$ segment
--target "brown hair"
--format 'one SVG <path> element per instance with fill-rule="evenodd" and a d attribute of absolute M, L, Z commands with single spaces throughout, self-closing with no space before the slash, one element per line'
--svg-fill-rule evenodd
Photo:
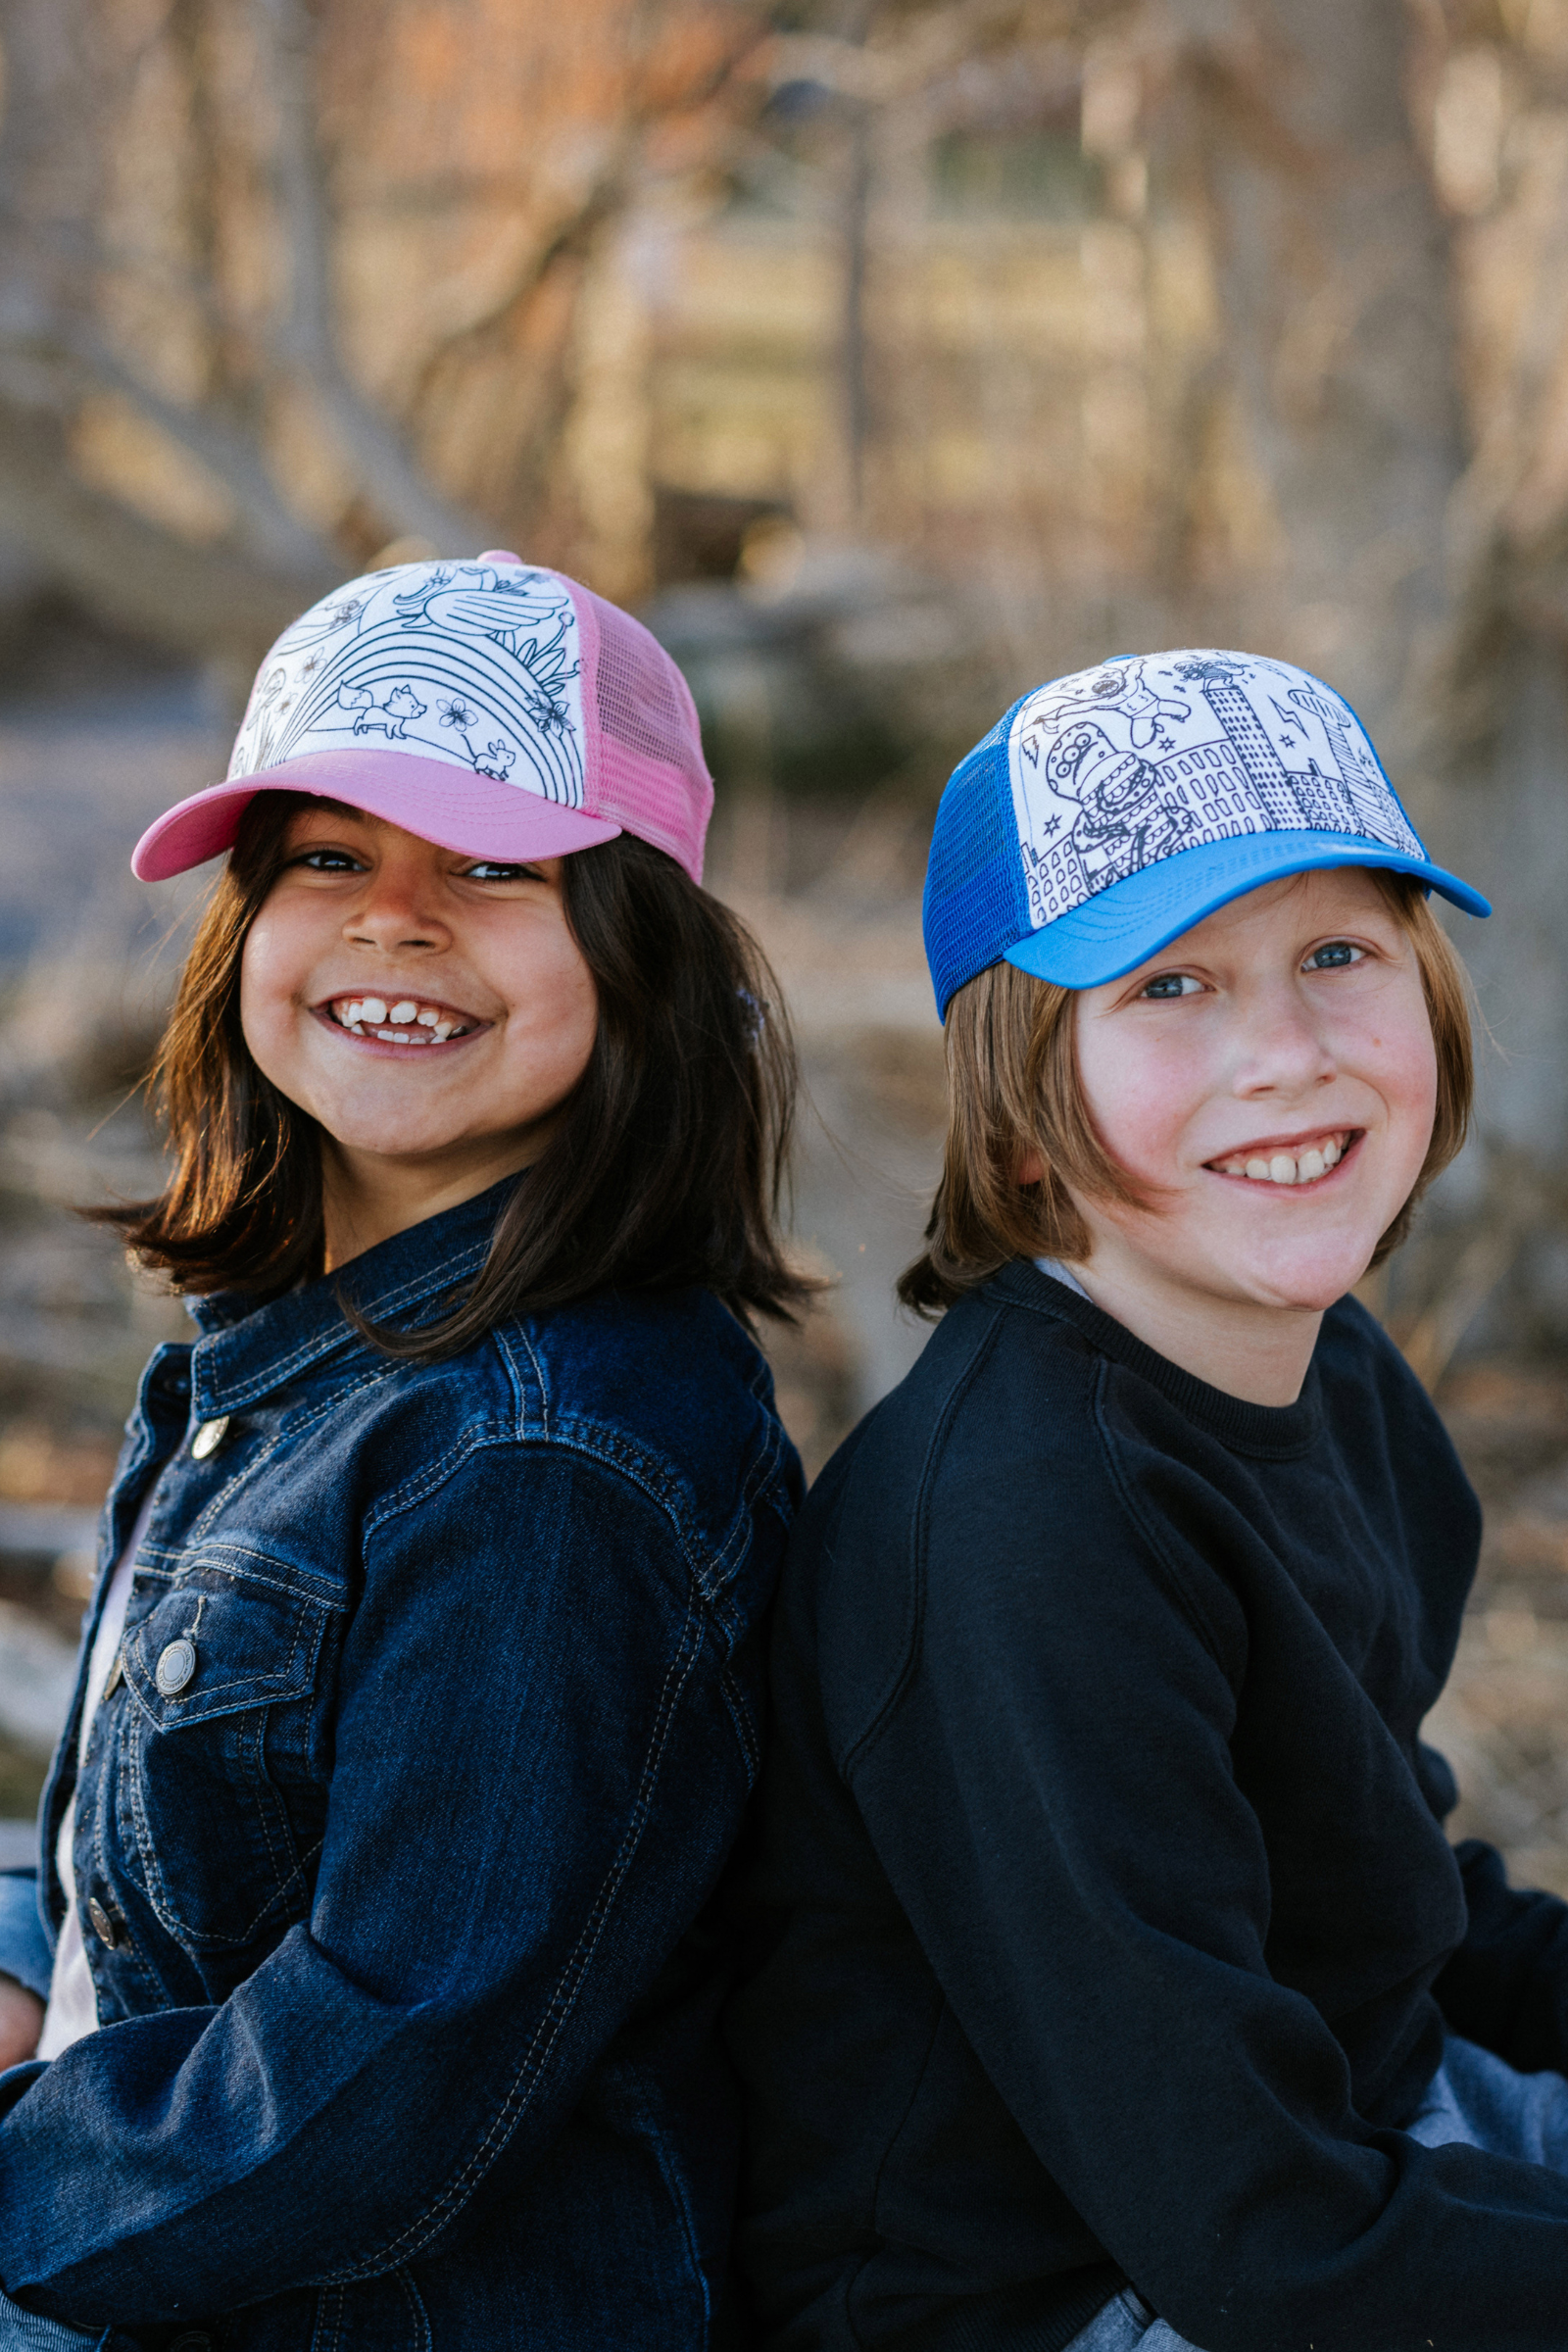
<path fill-rule="evenodd" d="M 798 1087 L 794 1049 L 776 982 L 744 925 L 662 853 L 626 834 L 564 859 L 565 915 L 597 987 L 598 1025 L 590 1059 L 551 1139 L 502 1213 L 484 1269 L 446 1318 L 415 1333 L 370 1332 L 388 1351 L 424 1358 L 461 1349 L 505 1316 L 553 1309 L 595 1289 L 709 1285 L 746 1322 L 754 1311 L 786 1318 L 814 1286 L 787 1262 L 776 1226 Z M 321 1269 L 323 1242 L 319 1131 L 255 1065 L 239 1024 L 243 943 L 282 864 L 286 820 L 307 799 L 266 792 L 251 803 L 189 953 L 150 1081 L 176 1163 L 158 1200 L 88 1212 L 119 1229 L 135 1257 L 186 1293 L 237 1288 L 270 1298 Z"/>
<path fill-rule="evenodd" d="M 946 1019 L 950 1110 L 944 1167 L 925 1233 L 926 1249 L 899 1280 L 902 1302 L 926 1315 L 938 1313 L 1013 1257 L 1047 1255 L 1078 1261 L 1090 1255 L 1090 1236 L 1072 1195 L 1148 1205 L 1093 1128 L 1079 1079 L 1072 1012 L 1076 992 L 1032 977 L 1001 961 L 955 993 Z M 1405 1240 L 1420 1195 L 1459 1152 L 1468 1130 L 1474 1090 L 1469 992 L 1465 971 L 1414 877 L 1367 868 L 1413 946 L 1433 1031 L 1438 1072 L 1437 1104 L 1431 1143 L 1414 1189 L 1373 1253 L 1378 1264 Z M 1021 1184 L 1017 1167 L 1035 1153 L 1046 1170 L 1039 1183 Z"/>

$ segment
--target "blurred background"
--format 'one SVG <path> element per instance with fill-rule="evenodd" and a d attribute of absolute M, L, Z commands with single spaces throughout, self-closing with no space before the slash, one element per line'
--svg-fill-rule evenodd
<path fill-rule="evenodd" d="M 1461 1771 L 1466 1823 L 1502 1842 L 1517 1870 L 1568 1892 L 1568 0 L 2 0 L 0 42 L 0 1815 L 14 1849 L 66 1694 L 102 1492 L 142 1356 L 184 1318 L 71 1208 L 157 1188 L 158 1144 L 137 1092 L 202 885 L 136 886 L 126 853 L 157 809 L 220 773 L 254 666 L 280 626 L 334 582 L 381 563 L 507 544 L 637 609 L 688 670 L 720 788 L 710 879 L 757 927 L 783 976 L 811 1086 L 794 1206 L 799 1248 L 830 1285 L 806 1326 L 771 1343 L 786 1414 L 812 1468 L 920 1348 L 890 1288 L 917 1243 L 941 1148 L 943 1054 L 919 948 L 918 893 L 931 808 L 952 762 L 1024 688 L 1118 650 L 1235 642 L 1321 669 L 1362 711 L 1428 843 L 1495 900 L 1492 926 L 1456 925 L 1485 1017 L 1480 1133 L 1371 1299 L 1435 1394 L 1489 1507 L 1487 1553 L 1454 1687 L 1433 1729 Z"/>

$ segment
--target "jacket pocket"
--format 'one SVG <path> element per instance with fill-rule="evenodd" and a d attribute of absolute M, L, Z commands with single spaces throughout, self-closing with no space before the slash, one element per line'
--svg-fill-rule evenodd
<path fill-rule="evenodd" d="M 164 1925 L 190 1947 L 240 1947 L 265 1935 L 270 1940 L 310 1907 L 308 1873 L 324 1820 L 324 1788 L 312 1762 L 318 1677 L 332 1607 L 252 1554 L 206 1550 L 133 1599 L 122 1656 L 126 1700 L 118 1730 L 115 1805 L 123 1864 Z"/>

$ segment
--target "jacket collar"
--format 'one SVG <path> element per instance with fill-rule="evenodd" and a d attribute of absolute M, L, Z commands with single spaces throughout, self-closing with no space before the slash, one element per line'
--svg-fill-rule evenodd
<path fill-rule="evenodd" d="M 497 1219 L 518 1179 L 511 1176 L 482 1194 L 390 1238 L 351 1261 L 341 1272 L 321 1277 L 266 1304 L 256 1305 L 243 1293 L 227 1292 L 186 1301 L 203 1336 L 194 1345 L 191 1372 L 193 1412 L 204 1421 L 239 1409 L 282 1386 L 329 1356 L 368 1346 L 345 1315 L 341 1301 L 345 1297 L 371 1319 L 409 1326 L 425 1319 L 421 1311 L 480 1270 L 488 1253 Z"/>

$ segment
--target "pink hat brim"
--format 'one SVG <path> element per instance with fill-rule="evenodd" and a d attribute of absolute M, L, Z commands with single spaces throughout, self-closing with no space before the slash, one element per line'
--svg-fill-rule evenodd
<path fill-rule="evenodd" d="M 171 808 L 141 836 L 132 857 L 132 871 L 145 882 L 172 878 L 231 848 L 245 808 L 260 791 L 294 791 L 344 803 L 463 856 L 515 861 L 566 855 L 616 838 L 623 828 L 614 821 L 549 801 L 518 786 L 484 777 L 452 763 L 403 752 L 347 749 L 313 753 L 245 777 L 205 789 Z"/>

